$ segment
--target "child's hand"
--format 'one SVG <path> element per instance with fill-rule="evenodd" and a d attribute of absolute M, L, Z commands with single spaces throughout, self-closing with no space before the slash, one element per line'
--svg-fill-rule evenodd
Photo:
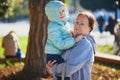
<path fill-rule="evenodd" d="M 73 30 L 70 30 L 71 35 L 72 37 L 76 35 L 75 34 Z"/>
<path fill-rule="evenodd" d="M 75 40 L 77 42 L 79 42 L 82 38 L 83 40 L 83 35 L 80 35 L 76 37 Z"/>

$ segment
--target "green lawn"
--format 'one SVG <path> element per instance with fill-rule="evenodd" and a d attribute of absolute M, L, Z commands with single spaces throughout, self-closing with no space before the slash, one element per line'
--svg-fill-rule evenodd
<path fill-rule="evenodd" d="M 24 54 L 25 55 L 28 42 L 28 37 L 26 36 L 19 36 L 20 46 L 21 50 Z M 109 45 L 100 46 L 102 45 L 97 45 L 97 50 L 98 52 L 107 53 L 113 54 L 113 46 Z M 0 58 L 3 57 L 4 57 L 3 54 L 4 49 L 1 47 L 2 41 L 2 37 L 0 37 Z"/>
<path fill-rule="evenodd" d="M 105 53 L 114 54 L 113 47 L 112 45 L 97 45 L 97 51 L 100 52 Z"/>
<path fill-rule="evenodd" d="M 25 55 L 28 42 L 28 37 L 26 36 L 19 36 L 20 46 L 20 48 L 24 55 Z M 0 58 L 1 58 L 5 57 L 3 55 L 4 48 L 2 48 L 2 41 L 3 37 L 0 37 Z"/>

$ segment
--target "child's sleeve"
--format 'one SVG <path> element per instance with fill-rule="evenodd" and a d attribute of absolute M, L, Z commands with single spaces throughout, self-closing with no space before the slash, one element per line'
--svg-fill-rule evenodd
<path fill-rule="evenodd" d="M 72 36 L 67 38 L 63 39 L 62 33 L 58 27 L 54 27 L 54 30 L 51 30 L 48 34 L 48 38 L 54 45 L 55 46 L 59 49 L 62 50 L 68 49 L 72 47 L 75 43 L 75 40 Z"/>

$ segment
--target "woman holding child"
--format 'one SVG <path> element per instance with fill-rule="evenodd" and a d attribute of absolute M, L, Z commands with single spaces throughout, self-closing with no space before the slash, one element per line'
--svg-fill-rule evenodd
<path fill-rule="evenodd" d="M 71 80 L 69 79 L 76 80 L 90 80 L 91 78 L 91 74 L 92 68 L 94 61 L 94 57 L 96 44 L 93 38 L 90 34 L 91 32 L 94 28 L 96 24 L 96 20 L 92 13 L 88 12 L 84 11 L 86 12 L 80 12 L 77 17 L 74 23 L 74 29 L 75 37 L 79 36 L 77 35 L 82 35 L 83 37 L 80 41 L 76 43 L 73 47 L 65 51 L 62 55 L 62 58 L 66 61 L 60 64 L 55 64 L 56 61 L 49 61 L 48 64 L 49 67 L 52 67 L 53 75 L 53 76 L 57 77 L 57 80 L 62 80 L 63 75 L 64 77 L 64 80 Z M 64 67 L 65 69 L 63 72 Z M 64 72 L 64 75 L 63 74 Z"/>

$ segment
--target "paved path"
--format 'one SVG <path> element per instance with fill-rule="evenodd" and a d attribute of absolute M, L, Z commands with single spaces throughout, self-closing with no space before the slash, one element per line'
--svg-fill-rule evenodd
<path fill-rule="evenodd" d="M 8 34 L 11 29 L 12 29 L 16 31 L 17 35 L 22 36 L 28 36 L 30 24 L 29 25 L 29 21 L 23 20 L 23 21 L 12 23 L 0 23 L 0 36 L 3 36 L 7 34 L 7 32 Z M 96 31 L 93 33 L 92 34 L 94 37 L 97 44 L 104 45 L 106 44 L 113 45 L 114 37 L 112 34 L 111 36 L 109 32 L 103 32 L 102 35 L 98 32 L 100 31 Z"/>
<path fill-rule="evenodd" d="M 103 45 L 108 44 L 109 45 L 113 45 L 114 39 L 114 35 L 112 35 L 108 32 L 104 32 L 101 34 L 98 32 L 93 32 L 92 35 L 93 35 L 95 40 L 98 46 L 99 45 Z"/>
<path fill-rule="evenodd" d="M 27 21 L 19 21 L 21 22 L 9 23 L 0 23 L 0 36 L 3 36 L 7 34 L 7 32 L 8 34 L 10 30 L 15 30 L 17 34 L 17 35 L 22 36 L 28 36 L 29 28 L 29 22 Z"/>

